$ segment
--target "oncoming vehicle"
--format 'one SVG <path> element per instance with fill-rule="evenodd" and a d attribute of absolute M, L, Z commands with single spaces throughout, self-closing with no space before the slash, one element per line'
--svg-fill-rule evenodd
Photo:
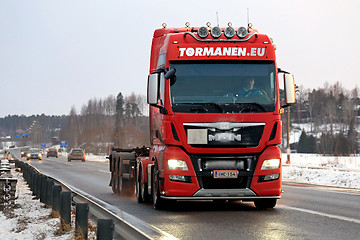
<path fill-rule="evenodd" d="M 35 148 L 31 148 L 27 153 L 26 158 L 27 156 L 27 160 L 32 159 L 37 159 L 42 160 L 42 154 L 41 154 L 39 149 Z"/>
<path fill-rule="evenodd" d="M 70 162 L 72 160 L 82 160 L 82 162 L 85 162 L 85 153 L 83 149 L 79 148 L 72 148 L 69 153 L 68 156 L 68 161 Z"/>
<path fill-rule="evenodd" d="M 47 154 L 47 158 L 51 157 L 55 157 L 58 158 L 58 150 L 54 148 L 50 148 L 49 150 L 48 148 Z"/>
<path fill-rule="evenodd" d="M 31 148 L 25 147 L 27 148 L 22 148 L 21 153 L 21 157 L 26 157 L 27 153 L 30 149 Z"/>
<path fill-rule="evenodd" d="M 281 115 L 285 108 L 296 102 L 294 78 L 292 74 L 277 67 L 273 40 L 266 35 L 258 33 L 249 23 L 248 28 L 240 27 L 236 30 L 229 23 L 227 27 L 212 26 L 192 27 L 187 23 L 185 28 L 167 28 L 165 24 L 154 32 L 150 60 L 147 101 L 149 105 L 150 147 L 126 149 L 112 148 L 109 158 L 111 176 L 110 185 L 114 193 L 122 193 L 135 188 L 138 203 L 152 201 L 154 209 L 161 209 L 178 200 L 211 200 L 215 201 L 234 200 L 251 201 L 259 209 L 274 208 L 282 193 L 281 151 L 278 146 L 282 139 L 282 128 Z M 280 85 L 279 74 L 283 74 L 285 99 L 280 100 Z"/>

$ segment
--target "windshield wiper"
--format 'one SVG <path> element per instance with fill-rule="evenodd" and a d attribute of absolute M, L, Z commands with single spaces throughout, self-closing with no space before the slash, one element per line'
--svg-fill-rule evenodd
<path fill-rule="evenodd" d="M 248 109 L 251 110 L 257 110 L 262 112 L 266 112 L 266 110 L 261 104 L 257 103 L 233 103 L 240 107 L 242 107 L 241 112 L 243 112 L 243 111 Z"/>

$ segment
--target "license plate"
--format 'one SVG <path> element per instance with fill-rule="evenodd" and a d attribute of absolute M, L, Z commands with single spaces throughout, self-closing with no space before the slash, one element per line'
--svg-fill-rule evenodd
<path fill-rule="evenodd" d="M 236 170 L 214 170 L 213 173 L 213 177 L 216 178 L 237 178 L 238 176 L 238 171 Z"/>

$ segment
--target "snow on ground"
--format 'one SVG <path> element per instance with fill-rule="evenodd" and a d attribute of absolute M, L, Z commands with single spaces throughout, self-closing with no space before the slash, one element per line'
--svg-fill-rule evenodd
<path fill-rule="evenodd" d="M 284 153 L 282 157 L 283 167 L 283 181 L 290 181 L 313 184 L 360 189 L 360 157 L 358 156 L 341 157 L 333 156 L 324 156 L 316 154 L 291 154 L 290 157 L 291 164 L 284 164 L 288 156 Z"/>
<path fill-rule="evenodd" d="M 10 209 L 6 208 L 0 211 L 0 239 L 12 240 L 35 239 L 45 239 L 60 240 L 75 239 L 74 230 L 73 231 L 58 235 L 56 233 L 60 226 L 60 217 L 55 218 L 51 217 L 52 208 L 45 208 L 45 204 L 41 203 L 40 200 L 33 199 L 32 193 L 23 178 L 21 173 L 13 171 L 13 177 L 18 179 L 16 194 L 15 206 Z M 88 239 L 95 239 L 96 233 L 89 231 L 88 235 Z M 72 223 L 73 229 L 74 227 L 74 217 L 73 215 Z"/>

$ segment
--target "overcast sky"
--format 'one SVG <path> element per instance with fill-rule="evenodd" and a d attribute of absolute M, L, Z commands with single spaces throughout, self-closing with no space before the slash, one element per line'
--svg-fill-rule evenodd
<path fill-rule="evenodd" d="M 216 25 L 216 12 L 218 12 L 220 26 L 226 26 L 230 20 L 235 28 L 247 25 L 246 8 L 250 8 L 250 21 L 255 29 L 272 37 L 275 41 L 278 66 L 292 72 L 295 76 L 296 84 L 312 89 L 324 86 L 325 81 L 332 84 L 338 81 L 347 89 L 352 89 L 359 85 L 360 55 L 359 25 L 360 21 L 360 1 L 352 0 L 302 0 L 298 1 L 278 0 L 247 1 L 237 0 L 208 0 L 204 1 L 184 0 L 173 1 L 169 0 L 60 0 L 0 0 L 0 117 L 17 114 L 31 115 L 36 114 L 57 115 L 68 114 L 73 105 L 79 111 L 82 105 L 92 98 L 105 98 L 111 94 L 116 95 L 121 91 L 123 95 L 138 94 L 146 94 L 146 81 L 149 68 L 150 49 L 153 31 L 166 22 L 169 27 L 183 27 L 187 20 L 193 26 L 203 26 L 208 21 Z"/>

